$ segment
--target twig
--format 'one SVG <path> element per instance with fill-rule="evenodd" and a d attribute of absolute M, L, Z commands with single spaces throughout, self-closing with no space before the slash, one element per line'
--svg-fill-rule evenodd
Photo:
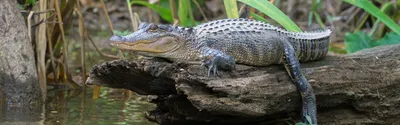
<path fill-rule="evenodd" d="M 49 35 L 51 35 L 50 30 L 47 30 L 47 36 L 46 34 L 47 38 L 48 46 L 49 50 L 49 54 L 52 65 L 54 78 L 57 85 L 58 83 L 59 85 L 59 79 L 57 75 L 57 68 L 56 70 L 57 65 L 55 65 L 55 62 L 53 50 L 53 45 L 51 40 L 51 36 Z"/>
<path fill-rule="evenodd" d="M 65 61 L 64 66 L 64 74 L 65 72 L 64 78 L 68 80 L 72 81 L 70 77 L 67 76 L 69 76 L 68 61 L 67 63 L 68 59 L 67 57 L 68 55 L 67 48 L 68 48 L 65 38 L 64 32 L 64 28 L 62 24 L 63 23 L 59 23 L 58 25 L 60 29 L 61 34 L 61 38 L 63 45 L 63 58 L 64 60 L 62 61 Z M 61 13 L 59 5 L 58 0 L 55 0 L 55 6 L 57 14 L 58 20 L 61 21 L 62 21 Z M 79 88 L 79 87 L 76 83 L 74 84 L 68 84 L 72 86 L 71 87 L 75 89 Z M 72 83 L 74 83 L 73 81 Z"/>
<path fill-rule="evenodd" d="M 104 2 L 104 0 L 100 0 L 101 2 L 102 7 L 105 15 L 108 22 L 109 26 L 110 29 L 112 34 L 114 34 L 114 29 L 109 16 L 108 13 L 106 6 Z M 122 51 L 120 50 L 118 50 L 118 54 L 122 56 L 123 57 Z"/>
<path fill-rule="evenodd" d="M 34 15 L 36 15 L 49 12 L 55 12 L 55 10 L 53 9 L 49 9 L 47 10 L 41 11 L 37 11 L 35 12 L 31 11 L 21 10 L 21 13 L 29 13 L 33 12 Z"/>
<path fill-rule="evenodd" d="M 201 8 L 199 4 L 196 0 L 191 0 L 194 2 L 192 3 L 196 3 L 195 4 L 204 18 L 206 22 L 207 20 L 208 22 L 208 19 L 205 14 Z"/>
<path fill-rule="evenodd" d="M 83 18 L 81 11 L 81 6 L 80 8 L 79 0 L 77 0 L 77 8 L 75 8 L 75 12 L 76 12 L 78 16 L 80 36 L 82 40 L 81 53 L 81 63 L 82 67 L 81 72 L 82 78 L 83 80 L 81 81 L 85 82 L 86 80 L 86 70 L 85 53 L 85 45 L 87 37 L 87 35 L 84 23 Z M 83 93 L 86 94 L 86 85 L 83 83 L 82 82 L 83 88 Z"/>
<path fill-rule="evenodd" d="M 108 24 L 112 34 L 115 34 L 113 33 L 114 29 L 109 16 L 108 13 L 106 6 L 104 2 L 104 0 L 100 0 L 101 2 L 102 7 L 105 15 L 108 22 Z"/>
<path fill-rule="evenodd" d="M 134 16 L 132 10 L 132 6 L 130 2 L 130 0 L 126 0 L 128 9 L 129 11 L 130 16 L 132 25 L 132 30 L 135 31 L 137 30 L 135 26 L 134 20 Z"/>
<path fill-rule="evenodd" d="M 246 4 L 243 4 L 239 9 L 238 14 L 239 12 L 239 16 L 246 12 L 247 11 L 246 8 L 247 10 L 246 6 L 247 8 Z"/>
<path fill-rule="evenodd" d="M 29 41 L 32 42 L 31 29 L 31 21 L 34 11 L 30 11 L 30 12 L 27 18 L 27 22 L 28 28 L 27 26 L 28 30 Z"/>
<path fill-rule="evenodd" d="M 173 0 L 169 0 L 170 4 L 171 12 L 173 19 L 173 20 L 175 23 L 178 19 L 177 14 L 177 10 L 175 5 L 175 1 Z"/>
<path fill-rule="evenodd" d="M 46 21 L 49 19 L 53 17 L 54 15 L 53 13 L 52 15 L 48 17 L 45 19 L 41 20 L 37 23 L 33 25 L 31 25 L 31 27 L 35 27 L 41 24 L 42 23 L 61 23 L 63 22 L 55 21 L 50 21 L 52 22 Z"/>
<path fill-rule="evenodd" d="M 352 13 L 346 21 L 345 23 L 348 24 L 352 21 L 353 21 L 353 19 L 358 13 L 361 9 L 360 8 L 356 8 L 356 10 L 352 12 Z"/>
<path fill-rule="evenodd" d="M 99 54 L 103 56 L 116 59 L 121 59 L 117 56 L 111 55 L 112 54 L 107 54 L 103 53 L 100 51 L 99 50 L 93 41 L 90 35 L 88 37 L 90 42 L 91 42 L 94 47 Z"/>

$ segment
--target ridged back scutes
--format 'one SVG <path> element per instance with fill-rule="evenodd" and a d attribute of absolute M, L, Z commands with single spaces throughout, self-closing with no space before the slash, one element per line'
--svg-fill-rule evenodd
<path fill-rule="evenodd" d="M 282 51 L 277 51 L 280 49 L 275 42 L 278 35 L 275 31 L 276 27 L 262 22 L 248 19 L 226 19 L 213 21 L 199 25 L 194 28 L 194 32 L 196 39 L 196 44 L 200 45 L 204 44 L 202 40 L 206 40 L 206 44 L 205 46 L 220 50 L 230 55 L 235 58 L 238 63 L 261 66 L 279 62 Z"/>
<path fill-rule="evenodd" d="M 325 37 L 329 37 L 332 31 L 330 29 L 322 30 L 315 30 L 311 32 L 293 32 L 287 31 L 283 29 L 272 25 L 267 23 L 256 20 L 244 18 L 237 18 L 235 19 L 224 19 L 212 21 L 205 23 L 202 24 L 195 27 L 194 26 L 194 31 L 197 31 L 197 36 L 200 36 L 205 35 L 210 33 L 214 33 L 230 31 L 235 30 L 245 30 L 257 32 L 258 31 L 263 31 L 267 30 L 271 31 L 275 31 L 279 34 L 290 37 L 296 39 L 320 39 Z"/>
<path fill-rule="evenodd" d="M 291 32 L 283 30 L 281 31 L 280 32 L 288 36 L 289 37 L 296 39 L 308 39 L 313 40 L 324 39 L 330 37 L 332 31 L 329 29 L 325 29 L 327 30 L 316 30 L 309 32 L 310 31 L 300 32 Z"/>
<path fill-rule="evenodd" d="M 330 36 L 332 31 L 330 29 L 322 30 L 316 30 L 309 32 L 291 32 L 264 22 L 259 21 L 250 19 L 242 18 L 235 19 L 224 19 L 207 22 L 197 26 L 193 28 L 193 33 L 196 38 L 209 38 L 212 36 L 219 38 L 219 42 L 227 42 L 226 40 L 230 41 L 234 39 L 241 39 L 245 40 L 244 38 L 251 41 L 255 42 L 262 39 L 266 38 L 265 35 L 273 36 L 274 37 L 287 38 L 291 43 L 295 49 L 298 57 L 302 61 L 316 60 L 325 56 L 329 47 Z M 224 38 L 225 36 L 229 36 L 228 38 Z"/>

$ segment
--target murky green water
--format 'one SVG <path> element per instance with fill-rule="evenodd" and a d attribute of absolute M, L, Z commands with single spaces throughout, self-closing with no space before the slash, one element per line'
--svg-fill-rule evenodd
<path fill-rule="evenodd" d="M 53 90 L 49 90 L 47 94 L 47 98 L 44 109 L 38 108 L 29 108 L 24 107 L 15 109 L 0 104 L 0 125 L 157 125 L 156 123 L 148 121 L 144 116 L 145 111 L 154 109 L 155 105 L 147 102 L 145 97 L 141 97 L 134 94 L 128 98 L 124 94 L 124 90 L 111 89 L 106 87 L 102 87 L 100 95 L 97 99 L 93 99 L 93 88 L 87 88 L 86 92 L 63 89 Z M 74 73 L 79 75 L 81 69 L 80 46 L 80 42 L 72 42 L 70 44 L 68 52 L 71 58 L 68 59 L 70 69 Z M 113 60 L 102 56 L 92 48 L 86 51 L 86 67 L 88 72 L 93 65 L 104 63 L 102 62 Z M 95 38 L 97 44 L 103 44 L 105 45 L 99 46 L 102 52 L 110 53 L 114 52 L 108 48 L 107 38 Z M 0 102 L 3 100 L 0 95 Z M 74 39 L 67 39 L 74 41 Z M 116 49 L 114 53 L 116 56 Z"/>
<path fill-rule="evenodd" d="M 133 94 L 129 97 L 125 96 L 123 90 L 119 90 L 107 88 L 102 88 L 101 94 L 97 99 L 93 99 L 93 89 L 88 88 L 85 95 L 83 91 L 64 90 L 66 89 L 49 91 L 47 97 L 48 95 L 44 110 L 40 108 L 19 107 L 15 108 L 5 107 L 0 105 L 0 125 L 74 125 L 155 125 L 157 124 L 147 120 L 144 116 L 144 112 L 154 108 L 153 104 L 146 102 L 146 98 Z"/>
<path fill-rule="evenodd" d="M 45 123 L 47 125 L 75 125 L 79 124 L 86 125 L 157 125 L 151 122 L 144 118 L 144 111 L 150 110 L 154 108 L 154 105 L 146 102 L 144 97 L 140 97 L 133 94 L 129 99 L 124 95 L 122 90 L 114 90 L 107 88 L 103 88 L 102 94 L 99 98 L 95 99 L 92 98 L 92 89 L 88 89 L 85 94 L 81 91 L 69 91 L 61 90 L 53 91 L 48 93 L 48 103 L 46 104 Z"/>

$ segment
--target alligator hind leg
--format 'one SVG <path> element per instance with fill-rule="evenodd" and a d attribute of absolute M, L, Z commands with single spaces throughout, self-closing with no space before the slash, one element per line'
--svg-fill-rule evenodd
<path fill-rule="evenodd" d="M 295 51 L 291 44 L 286 40 L 283 40 L 284 49 L 284 53 L 282 61 L 291 79 L 297 87 L 297 88 L 300 92 L 302 99 L 302 120 L 304 123 L 308 123 L 310 124 L 305 116 L 309 116 L 311 119 L 312 124 L 317 124 L 317 120 L 316 115 L 317 111 L 316 110 L 316 100 L 315 95 L 311 86 L 307 80 L 301 72 L 300 65 L 299 61 L 295 55 Z"/>

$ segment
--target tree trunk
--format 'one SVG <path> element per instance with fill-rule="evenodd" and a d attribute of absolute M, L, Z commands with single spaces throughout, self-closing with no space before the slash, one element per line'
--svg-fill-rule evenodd
<path fill-rule="evenodd" d="M 4 97 L 0 98 L 0 102 L 6 102 L 10 106 L 18 106 L 40 102 L 42 101 L 41 92 L 38 81 L 37 75 L 37 71 L 35 65 L 34 53 L 32 48 L 32 44 L 29 40 L 27 29 L 26 25 L 17 5 L 17 1 L 13 0 L 0 0 L 0 91 Z"/>
<path fill-rule="evenodd" d="M 28 34 L 26 25 L 22 16 L 18 8 L 16 0 L 0 0 L 0 124 L 6 123 L 8 125 L 18 124 L 19 125 L 34 125 L 39 124 L 42 116 L 43 110 L 41 91 L 39 86 L 35 64 L 34 54 Z"/>
<path fill-rule="evenodd" d="M 282 65 L 274 65 L 266 67 L 255 67 L 240 65 L 233 72 L 219 72 L 219 77 L 206 77 L 206 69 L 198 65 L 190 65 L 175 63 L 171 63 L 158 59 L 153 60 L 142 60 L 134 62 L 119 60 L 104 63 L 98 66 L 94 66 L 90 73 L 87 83 L 117 88 L 129 89 L 141 95 L 152 95 L 150 101 L 157 104 L 157 108 L 147 114 L 148 118 L 163 124 L 253 124 L 277 124 L 281 123 L 299 121 L 301 110 L 301 98 L 296 88 L 287 75 Z M 329 56 L 321 60 L 302 64 L 302 71 L 310 82 L 316 95 L 318 109 L 317 117 L 320 124 L 400 124 L 400 82 L 400 45 L 392 45 L 363 50 L 354 54 L 343 56 Z"/>

